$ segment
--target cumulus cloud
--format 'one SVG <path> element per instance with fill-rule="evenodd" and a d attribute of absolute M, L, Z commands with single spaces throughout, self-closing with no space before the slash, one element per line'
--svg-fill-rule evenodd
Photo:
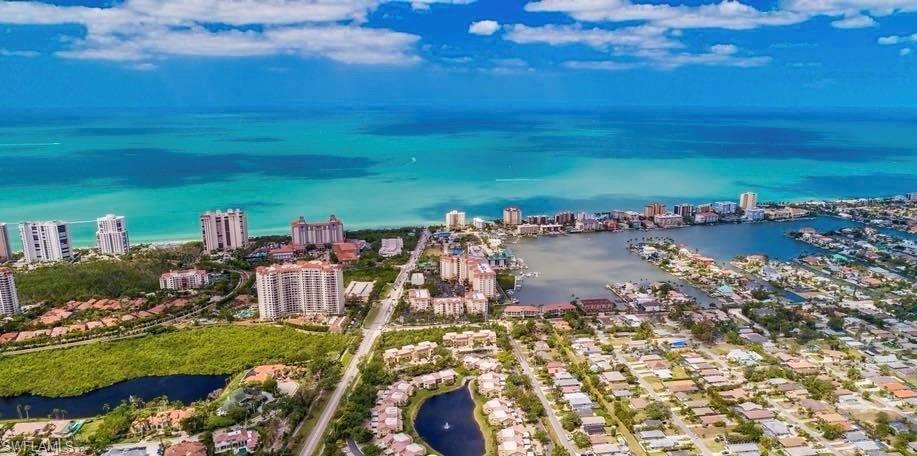
<path fill-rule="evenodd" d="M 660 26 L 679 29 L 698 28 L 750 29 L 762 26 L 789 25 L 805 21 L 808 17 L 804 14 L 784 10 L 763 11 L 737 1 L 725 0 L 719 3 L 704 4 L 696 6 L 661 4 L 633 3 L 628 0 L 540 0 L 526 4 L 525 10 L 533 12 L 552 12 L 565 13 L 578 20 L 594 22 L 611 22 L 644 21 Z"/>
<path fill-rule="evenodd" d="M 716 28 L 740 30 L 769 26 L 783 26 L 801 23 L 817 16 L 825 16 L 838 18 L 832 25 L 841 28 L 855 28 L 871 26 L 876 22 L 870 16 L 883 16 L 904 12 L 917 11 L 917 0 L 782 0 L 774 9 L 760 9 L 737 0 L 723 0 L 718 2 L 695 5 L 660 3 L 636 3 L 630 0 L 535 0 L 525 6 L 527 11 L 564 13 L 580 21 L 599 22 L 617 22 L 640 21 L 660 26 L 678 29 L 703 28 Z"/>
<path fill-rule="evenodd" d="M 873 27 L 879 24 L 871 17 L 864 15 L 856 15 L 848 17 L 842 19 L 833 21 L 831 25 L 836 28 L 849 29 Z"/>
<path fill-rule="evenodd" d="M 680 43 L 672 40 L 666 36 L 667 29 L 653 26 L 641 26 L 625 27 L 613 30 L 597 28 L 585 28 L 579 25 L 548 25 L 532 27 L 521 24 L 516 24 L 509 27 L 504 37 L 508 40 L 517 43 L 524 44 L 537 43 L 555 46 L 580 44 L 601 50 L 614 48 L 621 52 L 639 49 L 663 49 L 681 47 Z"/>
<path fill-rule="evenodd" d="M 492 20 L 483 20 L 474 22 L 469 26 L 468 32 L 472 34 L 479 35 L 487 36 L 492 35 L 498 31 L 501 25 L 497 22 Z"/>
<path fill-rule="evenodd" d="M 917 33 L 909 35 L 898 36 L 900 35 L 894 35 L 879 37 L 877 41 L 879 45 L 893 45 L 901 43 L 913 42 L 917 42 Z"/>
<path fill-rule="evenodd" d="M 419 60 L 415 49 L 419 36 L 387 29 L 362 26 L 368 13 L 385 0 L 126 0 L 111 7 L 64 6 L 35 2 L 0 2 L 0 24 L 46 25 L 59 24 L 76 24 L 85 27 L 85 32 L 80 38 L 70 40 L 56 55 L 65 58 L 140 62 L 172 56 L 237 57 L 285 54 L 306 57 L 321 57 L 348 64 L 410 64 Z M 413 0 L 412 3 L 428 6 L 434 3 L 467 4 L 475 0 Z"/>
<path fill-rule="evenodd" d="M 907 56 L 911 54 L 912 53 L 912 49 L 910 48 L 903 48 L 899 50 L 899 55 L 902 56 Z"/>

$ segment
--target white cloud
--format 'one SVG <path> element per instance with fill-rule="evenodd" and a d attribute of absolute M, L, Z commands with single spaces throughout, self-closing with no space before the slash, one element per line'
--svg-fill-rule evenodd
<path fill-rule="evenodd" d="M 762 11 L 737 1 L 725 0 L 719 3 L 713 3 L 696 6 L 661 4 L 633 3 L 629 0 L 540 0 L 526 4 L 525 9 L 532 12 L 556 12 L 565 13 L 578 20 L 594 22 L 611 22 L 644 21 L 660 26 L 679 29 L 690 28 L 720 28 L 741 30 L 770 25 L 788 25 L 805 21 L 808 16 L 790 11 Z"/>
<path fill-rule="evenodd" d="M 912 49 L 910 48 L 903 48 L 899 50 L 899 55 L 902 56 L 906 56 L 911 54 L 912 53 Z"/>
<path fill-rule="evenodd" d="M 562 66 L 572 69 L 594 70 L 609 71 L 620 71 L 633 69 L 644 65 L 636 62 L 624 62 L 608 60 L 602 61 L 565 61 Z"/>
<path fill-rule="evenodd" d="M 82 37 L 65 41 L 67 46 L 54 54 L 64 58 L 89 59 L 136 62 L 172 56 L 237 57 L 288 54 L 309 57 L 321 57 L 352 64 L 410 64 L 418 61 L 416 46 L 420 36 L 384 29 L 361 26 L 368 13 L 385 0 L 126 0 L 108 8 L 95 8 L 82 6 L 64 6 L 35 2 L 0 2 L 0 24 L 29 24 L 33 25 L 74 24 L 82 25 L 86 30 Z M 426 6 L 436 3 L 467 4 L 475 0 L 411 0 L 415 4 Z M 219 28 L 212 28 L 210 24 L 224 24 Z"/>
<path fill-rule="evenodd" d="M 856 14 L 852 16 L 837 20 L 831 22 L 831 25 L 836 28 L 849 29 L 873 27 L 879 24 L 870 16 Z"/>
<path fill-rule="evenodd" d="M 667 29 L 653 26 L 641 26 L 625 27 L 613 30 L 597 28 L 584 28 L 578 25 L 547 25 L 535 27 L 531 27 L 521 24 L 516 24 L 509 27 L 505 35 L 505 39 L 521 44 L 539 43 L 555 46 L 581 44 L 600 50 L 614 48 L 620 52 L 638 49 L 663 49 L 680 47 L 681 44 L 668 38 L 666 34 Z"/>
<path fill-rule="evenodd" d="M 710 50 L 713 54 L 728 55 L 736 54 L 738 52 L 738 48 L 732 44 L 718 44 L 711 46 Z"/>
<path fill-rule="evenodd" d="M 894 35 L 879 37 L 877 41 L 879 45 L 892 45 L 902 43 L 913 42 L 917 42 L 917 33 L 909 35 L 898 36 L 900 35 Z"/>
<path fill-rule="evenodd" d="M 526 4 L 525 9 L 532 12 L 551 12 L 564 13 L 580 21 L 599 22 L 618 22 L 637 21 L 677 29 L 700 28 L 716 28 L 740 30 L 769 26 L 783 26 L 801 23 L 817 16 L 825 16 L 838 18 L 832 25 L 841 28 L 854 28 L 870 26 L 875 22 L 870 16 L 884 16 L 897 13 L 917 11 L 917 0 L 782 0 L 775 9 L 760 9 L 737 0 L 725 0 L 697 5 L 658 3 L 635 3 L 631 0 L 536 0 Z"/>
<path fill-rule="evenodd" d="M 487 36 L 492 35 L 498 31 L 501 25 L 497 22 L 492 20 L 483 20 L 474 22 L 469 26 L 468 32 L 472 34 L 479 35 Z"/>
<path fill-rule="evenodd" d="M 0 48 L 0 56 L 7 57 L 24 57 L 28 58 L 37 57 L 41 54 L 39 52 L 31 50 L 14 50 L 4 49 Z"/>

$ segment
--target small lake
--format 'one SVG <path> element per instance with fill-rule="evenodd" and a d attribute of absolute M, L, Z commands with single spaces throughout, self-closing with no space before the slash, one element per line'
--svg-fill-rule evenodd
<path fill-rule="evenodd" d="M 821 232 L 860 224 L 830 217 L 817 218 L 784 222 L 769 222 L 704 226 L 692 226 L 676 229 L 648 231 L 602 232 L 525 239 L 508 247 L 527 263 L 529 272 L 538 272 L 540 277 L 524 279 L 523 287 L 515 295 L 522 304 L 542 304 L 569 301 L 572 294 L 580 298 L 605 297 L 610 293 L 604 288 L 607 283 L 630 281 L 639 282 L 672 281 L 681 291 L 703 303 L 710 303 L 710 297 L 625 250 L 628 241 L 645 237 L 668 237 L 721 262 L 726 262 L 739 255 L 765 254 L 772 258 L 786 260 L 807 252 L 817 252 L 818 248 L 789 238 L 786 233 L 810 226 Z"/>
<path fill-rule="evenodd" d="M 228 376 L 224 375 L 171 375 L 142 377 L 121 382 L 76 396 L 56 398 L 30 395 L 0 398 L 0 416 L 4 419 L 12 419 L 25 416 L 24 409 L 20 411 L 17 407 L 31 406 L 28 415 L 32 418 L 46 418 L 58 409 L 66 411 L 65 418 L 79 418 L 95 416 L 104 413 L 106 404 L 112 408 L 132 397 L 146 401 L 165 396 L 171 401 L 179 401 L 186 404 L 207 398 L 209 393 L 225 386 Z"/>
<path fill-rule="evenodd" d="M 467 384 L 461 388 L 428 398 L 421 406 L 415 419 L 414 426 L 419 436 L 431 447 L 444 456 L 482 456 L 485 452 L 485 443 L 483 435 L 474 417 L 475 404 Z"/>

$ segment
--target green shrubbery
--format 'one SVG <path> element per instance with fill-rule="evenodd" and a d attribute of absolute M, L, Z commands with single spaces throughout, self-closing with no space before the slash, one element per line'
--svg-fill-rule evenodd
<path fill-rule="evenodd" d="M 145 376 L 183 374 L 229 374 L 258 364 L 274 362 L 307 362 L 326 358 L 329 353 L 337 354 L 347 346 L 348 338 L 334 334 L 307 334 L 289 327 L 258 325 L 246 326 L 219 326 L 178 331 L 115 342 L 86 345 L 73 348 L 44 351 L 0 358 L 0 396 L 13 396 L 26 393 L 49 396 L 75 395 L 124 380 Z"/>

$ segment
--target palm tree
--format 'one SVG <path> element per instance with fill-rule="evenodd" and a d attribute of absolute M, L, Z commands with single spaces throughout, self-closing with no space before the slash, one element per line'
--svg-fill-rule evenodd
<path fill-rule="evenodd" d="M 17 413 L 20 419 L 23 417 L 22 408 L 21 404 L 16 404 Z"/>
<path fill-rule="evenodd" d="M 23 408 L 25 412 L 25 418 L 28 419 L 29 419 L 29 412 L 31 409 L 32 408 L 31 405 L 27 404 L 23 406 Z"/>

